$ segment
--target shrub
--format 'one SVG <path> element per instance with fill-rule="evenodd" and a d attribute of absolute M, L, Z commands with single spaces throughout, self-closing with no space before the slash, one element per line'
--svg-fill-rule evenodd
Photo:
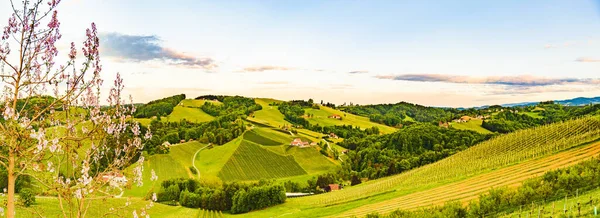
<path fill-rule="evenodd" d="M 22 204 L 26 207 L 28 207 L 34 204 L 35 204 L 36 200 L 35 194 L 36 195 L 35 191 L 29 188 L 24 188 L 22 189 L 21 189 L 19 194 L 20 196 L 19 200 L 21 204 Z"/>
<path fill-rule="evenodd" d="M 192 174 L 196 175 L 198 173 L 195 167 L 191 166 L 189 168 Z"/>

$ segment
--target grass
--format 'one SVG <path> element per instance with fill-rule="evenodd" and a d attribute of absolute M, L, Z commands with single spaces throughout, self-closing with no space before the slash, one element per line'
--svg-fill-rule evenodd
<path fill-rule="evenodd" d="M 205 149 L 199 152 L 199 153 L 196 157 L 195 165 L 199 170 L 199 174 L 201 179 L 219 180 L 218 175 L 222 168 L 237 149 L 242 141 L 242 136 L 223 145 L 215 146 L 210 149 Z"/>
<path fill-rule="evenodd" d="M 264 99 L 258 98 L 254 100 L 258 104 L 262 106 L 261 110 L 254 112 L 253 117 L 248 117 L 249 120 L 253 121 L 274 127 L 278 128 L 284 125 L 290 125 L 290 123 L 284 120 L 284 116 L 279 111 L 277 106 L 270 106 L 268 105 L 274 102 L 282 102 L 277 100 L 271 99 Z"/>
<path fill-rule="evenodd" d="M 326 172 L 331 170 L 337 167 L 337 162 L 332 161 L 321 154 L 314 148 L 304 148 L 292 147 L 287 150 L 287 154 L 291 154 L 307 173 L 312 174 L 316 174 Z"/>
<path fill-rule="evenodd" d="M 524 114 L 537 119 L 540 119 L 545 118 L 537 112 L 521 112 L 518 114 Z"/>
<path fill-rule="evenodd" d="M 395 128 L 372 122 L 366 117 L 358 116 L 353 114 L 347 113 L 331 108 L 323 106 L 320 106 L 320 109 L 315 109 L 309 108 L 305 109 L 307 114 L 312 114 L 313 116 L 306 119 L 313 125 L 317 124 L 322 126 L 345 125 L 350 125 L 357 126 L 364 129 L 366 128 L 370 128 L 374 126 L 379 128 L 380 132 L 385 133 L 392 133 L 398 130 Z M 327 117 L 335 114 L 340 115 L 343 118 L 340 120 L 332 118 Z"/>
<path fill-rule="evenodd" d="M 156 191 L 162 181 L 174 178 L 188 177 L 188 173 L 186 170 L 186 166 L 184 166 L 178 161 L 169 154 L 158 154 L 148 157 L 144 163 L 143 180 L 143 186 L 139 187 L 134 184 L 131 189 L 125 190 L 125 196 L 142 197 L 146 196 L 150 191 Z M 150 181 L 151 173 L 152 168 L 158 176 L 158 181 Z M 136 165 L 134 164 L 127 170 L 131 170 Z"/>
<path fill-rule="evenodd" d="M 215 118 L 210 115 L 205 113 L 205 112 L 198 108 L 193 108 L 180 106 L 176 106 L 171 114 L 169 114 L 166 118 L 162 118 L 163 121 L 167 121 L 171 122 L 180 121 L 184 119 L 188 121 L 200 123 L 198 122 L 206 122 L 210 121 L 214 119 Z"/>
<path fill-rule="evenodd" d="M 246 141 L 242 141 L 238 148 L 223 167 L 218 176 L 225 181 L 242 181 L 279 178 L 294 176 L 306 174 L 306 171 L 295 161 L 293 156 L 285 156 L 269 151 L 254 143 Z"/>
<path fill-rule="evenodd" d="M 181 101 L 179 105 L 181 106 L 188 107 L 193 107 L 198 108 L 202 106 L 207 102 L 209 102 L 216 105 L 221 105 L 224 103 L 214 100 L 216 101 L 206 100 L 187 99 L 185 99 Z"/>
<path fill-rule="evenodd" d="M 207 145 L 194 141 L 193 142 L 189 142 L 175 145 L 170 148 L 169 156 L 170 155 L 171 156 L 183 166 L 187 172 L 187 175 L 192 178 L 196 177 L 197 176 L 193 175 L 189 168 L 191 165 L 192 167 L 192 161 L 196 152 L 197 151 L 202 148 L 206 146 Z"/>
<path fill-rule="evenodd" d="M 463 130 L 469 130 L 477 132 L 483 134 L 490 134 L 494 133 L 482 127 L 483 120 L 479 119 L 473 119 L 463 123 L 452 122 L 451 121 L 450 126 L 456 129 Z"/>
<path fill-rule="evenodd" d="M 17 217 L 40 217 L 33 211 L 41 212 L 43 217 L 63 217 L 57 198 L 45 198 L 36 198 L 36 204 L 29 208 L 17 207 Z M 153 207 L 148 210 L 148 214 L 154 218 L 166 218 L 189 217 L 195 217 L 198 213 L 198 209 L 187 208 L 176 206 L 169 206 L 162 204 L 155 203 Z M 105 217 L 106 213 L 110 212 L 110 208 L 117 208 L 124 207 L 128 199 L 126 198 L 113 198 L 109 199 L 100 199 L 90 200 L 89 208 L 86 214 L 86 217 Z M 117 210 L 117 214 L 127 217 L 132 216 L 134 209 L 140 216 L 141 209 L 146 207 L 150 203 L 139 198 L 130 198 L 130 206 Z M 120 217 L 116 215 L 107 216 L 110 217 Z"/>

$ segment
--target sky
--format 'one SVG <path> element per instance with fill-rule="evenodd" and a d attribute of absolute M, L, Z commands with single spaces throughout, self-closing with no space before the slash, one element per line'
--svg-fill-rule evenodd
<path fill-rule="evenodd" d="M 70 41 L 81 43 L 91 22 L 95 22 L 100 32 L 104 80 L 112 80 L 118 71 L 124 78 L 127 93 L 138 103 L 184 92 L 190 98 L 207 94 L 240 95 L 252 97 L 265 97 L 286 100 L 311 98 L 318 102 L 373 104 L 405 101 L 432 106 L 466 107 L 517 102 L 600 96 L 600 1 L 581 0 L 505 1 L 356 1 L 349 0 L 311 1 L 256 0 L 225 1 L 91 0 L 62 0 L 58 8 L 62 36 L 59 56 L 67 56 Z M 0 26 L 5 26 L 11 12 L 9 0 L 0 1 Z"/>

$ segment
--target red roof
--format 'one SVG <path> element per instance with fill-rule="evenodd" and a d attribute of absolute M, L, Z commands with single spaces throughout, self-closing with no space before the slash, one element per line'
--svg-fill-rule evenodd
<path fill-rule="evenodd" d="M 329 184 L 329 187 L 330 191 L 339 190 L 339 185 L 337 184 Z"/>

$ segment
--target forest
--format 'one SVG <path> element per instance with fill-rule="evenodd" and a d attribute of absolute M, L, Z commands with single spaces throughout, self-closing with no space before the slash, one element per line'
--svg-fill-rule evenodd
<path fill-rule="evenodd" d="M 172 112 L 174 107 L 178 105 L 180 102 L 186 98 L 185 94 L 177 95 L 165 98 L 152 101 L 137 108 L 134 117 L 139 118 L 150 118 L 156 116 L 167 116 Z"/>

